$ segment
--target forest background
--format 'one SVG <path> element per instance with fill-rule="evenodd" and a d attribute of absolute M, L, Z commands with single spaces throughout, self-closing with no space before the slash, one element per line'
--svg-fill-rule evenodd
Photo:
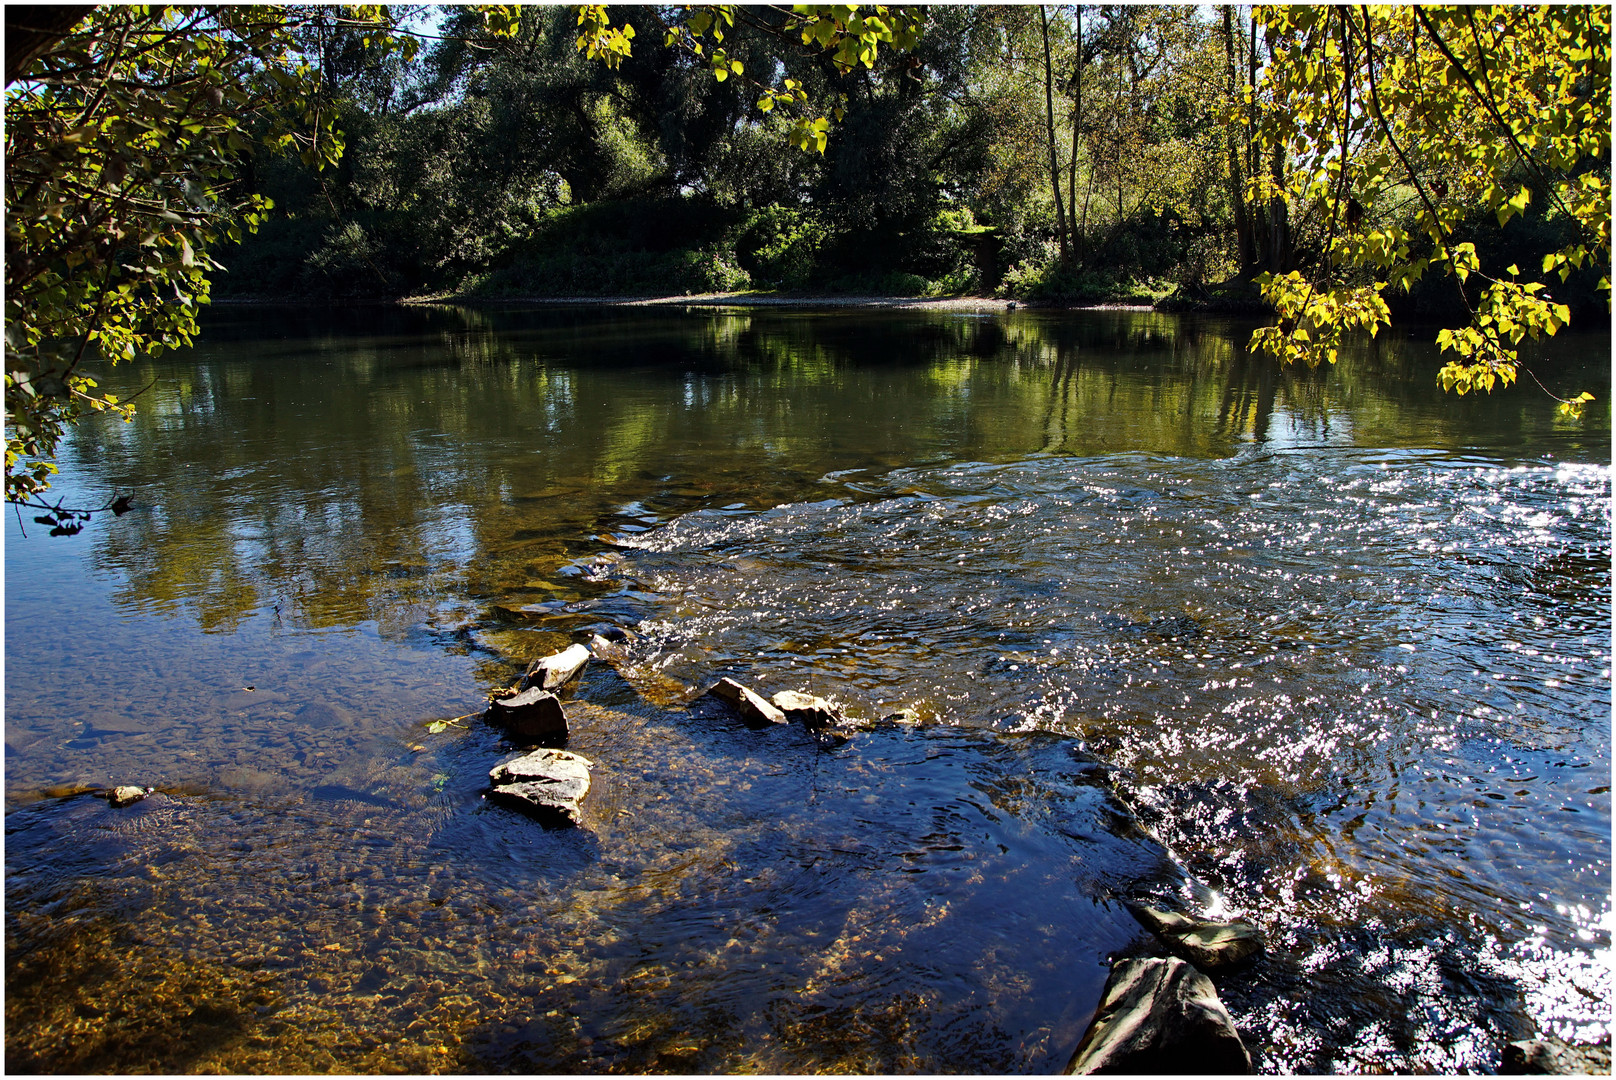
<path fill-rule="evenodd" d="M 260 148 L 239 182 L 272 198 L 276 208 L 238 248 L 220 250 L 214 298 L 390 298 L 428 294 L 497 298 L 656 295 L 752 290 L 903 295 L 981 294 L 1049 302 L 1159 302 L 1236 307 L 1261 305 L 1252 278 L 1317 262 L 1328 241 L 1323 213 L 1266 216 L 1247 211 L 1246 184 L 1277 166 L 1238 114 L 1269 54 L 1253 9 L 1177 6 L 943 6 L 928 8 L 925 30 L 913 47 L 843 71 L 826 49 L 782 49 L 787 12 L 770 7 L 746 8 L 721 42 L 728 58 L 777 85 L 791 79 L 813 103 L 836 103 L 840 117 L 820 152 L 795 146 L 786 110 L 759 110 L 759 81 L 742 75 L 721 81 L 685 50 L 659 47 L 675 24 L 668 8 L 611 6 L 613 25 L 632 27 L 639 46 L 613 68 L 580 51 L 575 7 L 525 8 L 514 36 L 487 35 L 472 11 L 447 9 L 415 19 L 433 38 L 411 58 L 337 25 L 308 31 L 322 95 L 348 145 L 333 169 Z M 1533 266 L 1574 237 L 1577 224 L 1534 204 L 1507 229 L 1480 199 L 1460 225 L 1486 264 Z M 1387 297 L 1395 312 L 1463 316 L 1466 302 L 1452 277 L 1433 276 Z M 1597 268 L 1578 270 L 1554 294 L 1575 311 L 1604 311 Z M 1381 203 L 1380 214 L 1413 216 L 1413 189 Z"/>

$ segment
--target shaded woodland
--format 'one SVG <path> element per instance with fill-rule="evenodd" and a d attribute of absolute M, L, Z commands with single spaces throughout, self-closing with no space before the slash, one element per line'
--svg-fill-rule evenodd
<path fill-rule="evenodd" d="M 1257 303 L 1252 278 L 1317 262 L 1327 242 L 1323 214 L 1251 209 L 1240 196 L 1252 177 L 1284 168 L 1235 117 L 1269 57 L 1265 32 L 1250 8 L 1103 6 L 936 6 L 914 50 L 882 53 L 876 65 L 842 72 L 825 53 L 786 47 L 785 12 L 748 8 L 724 44 L 750 70 L 798 80 L 812 99 L 845 109 L 822 155 L 791 145 L 788 118 L 755 109 L 756 90 L 739 78 L 721 82 L 679 50 L 654 47 L 669 29 L 662 8 L 611 7 L 612 18 L 635 27 L 638 46 L 616 71 L 580 53 L 572 7 L 527 8 L 515 37 L 479 38 L 475 12 L 451 9 L 416 20 L 438 36 L 408 60 L 335 25 L 304 31 L 348 146 L 336 168 L 321 170 L 261 149 L 245 179 L 278 207 L 240 248 L 224 252 L 219 297 L 387 298 L 427 294 L 499 297 L 650 295 L 746 290 L 922 295 L 969 293 L 1063 302 Z M 1506 232 L 1479 203 L 1464 230 L 1490 262 L 1533 264 L 1565 242 L 1564 229 L 1535 206 Z M 1451 279 L 1423 282 L 1393 302 L 1407 311 L 1446 314 L 1464 310 Z M 1577 307 L 1604 306 L 1586 272 L 1561 291 Z M 1412 214 L 1412 189 L 1381 212 Z"/>

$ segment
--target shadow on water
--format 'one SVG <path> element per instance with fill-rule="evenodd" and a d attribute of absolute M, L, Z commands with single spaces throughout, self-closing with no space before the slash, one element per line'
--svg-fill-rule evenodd
<path fill-rule="evenodd" d="M 474 729 L 443 755 L 444 786 L 378 816 L 373 801 L 322 788 L 266 806 L 209 797 L 151 797 L 129 817 L 90 799 L 31 803 L 8 817 L 9 956 L 8 1069 L 236 1070 L 398 1066 L 487 1070 L 1041 1071 L 1064 1063 L 1105 978 L 1105 958 L 1139 933 L 1114 897 L 1176 889 L 1180 875 L 1113 799 L 1069 739 L 881 726 L 827 753 L 797 728 L 750 733 L 723 716 L 604 709 L 577 702 L 573 746 L 597 763 L 584 830 L 555 831 L 481 802 L 473 770 L 497 755 L 496 734 Z M 83 849 L 75 863 L 34 864 L 28 854 L 57 848 L 42 833 L 73 838 Z M 456 1047 L 449 1061 L 421 1055 L 434 1044 Z"/>
<path fill-rule="evenodd" d="M 1435 393 L 1433 352 L 1412 338 L 1383 338 L 1318 372 L 1277 370 L 1246 355 L 1239 323 L 1135 313 L 649 312 L 438 309 L 218 311 L 193 352 L 111 372 L 113 393 L 158 381 L 133 424 L 86 424 L 67 454 L 63 495 L 135 490 L 138 511 L 65 540 L 7 538 L 7 630 L 7 688 L 7 1069 L 14 1071 L 867 1071 L 1049 1072 L 1063 1067 L 1096 1004 L 1109 957 L 1150 947 L 1119 901 L 1144 892 L 1246 916 L 1270 934 L 1270 955 L 1219 985 L 1263 1071 L 1489 1071 L 1504 1039 L 1542 1029 L 1586 1038 L 1610 999 L 1596 951 L 1609 946 L 1609 410 L 1569 427 L 1524 393 L 1458 401 Z M 475 716 L 485 693 L 595 626 L 628 628 L 619 669 L 593 664 L 576 695 L 572 747 L 597 764 L 582 831 L 555 831 L 484 801 L 488 769 L 511 749 Z M 828 752 L 795 727 L 756 734 L 703 707 L 671 708 L 720 675 L 833 696 L 866 730 Z M 1544 379 L 1608 399 L 1608 338 L 1586 338 Z M 128 810 L 62 792 L 128 781 L 158 788 Z"/>

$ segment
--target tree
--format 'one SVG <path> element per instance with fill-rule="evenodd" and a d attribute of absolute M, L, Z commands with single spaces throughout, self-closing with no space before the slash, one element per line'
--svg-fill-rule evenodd
<path fill-rule="evenodd" d="M 1101 98 L 1100 116 L 1087 125 L 1092 181 L 1104 185 L 1114 213 L 1114 229 L 1120 230 L 1144 210 L 1197 216 L 1207 211 L 1211 192 L 1220 189 L 1224 163 L 1217 141 L 1218 56 L 1212 28 L 1194 9 L 1178 7 L 1113 7 L 1100 9 L 1100 26 L 1090 47 L 1095 68 L 1091 95 Z"/>
<path fill-rule="evenodd" d="M 777 38 L 783 45 L 800 44 L 803 50 L 843 74 L 876 67 L 882 44 L 901 52 L 915 45 L 928 18 L 924 7 L 880 4 L 862 5 L 796 4 L 782 24 L 752 13 L 742 4 L 691 5 L 665 30 L 664 43 L 702 61 L 720 83 L 732 77 L 744 80 L 761 92 L 756 107 L 767 114 L 778 108 L 798 110 L 789 135 L 799 148 L 825 153 L 832 121 L 841 122 L 845 111 L 841 102 L 821 113 L 820 102 L 812 101 L 799 80 L 788 77 L 763 81 L 748 73 L 744 63 L 731 57 L 723 42 L 739 20 Z M 631 56 L 635 32 L 632 26 L 614 26 L 604 3 L 578 6 L 578 50 L 614 69 Z"/>
<path fill-rule="evenodd" d="M 1238 118 L 1224 122 L 1228 162 L 1227 168 L 1239 281 L 1250 282 L 1263 272 L 1284 273 L 1294 267 L 1294 247 L 1286 200 L 1278 197 L 1247 202 L 1245 195 L 1249 180 L 1264 175 L 1277 186 L 1286 166 L 1282 152 L 1264 153 L 1255 132 L 1256 85 L 1262 61 L 1258 11 L 1253 7 L 1243 19 L 1233 5 L 1221 8 L 1221 34 L 1225 64 L 1222 96 L 1230 109 L 1239 109 Z"/>
<path fill-rule="evenodd" d="M 1462 394 L 1513 383 L 1522 369 L 1516 348 L 1523 339 L 1553 335 L 1569 321 L 1570 309 L 1551 296 L 1551 286 L 1579 267 L 1596 266 L 1608 304 L 1610 240 L 1610 7 L 1598 6 L 1272 7 L 1258 14 L 1271 52 L 1264 78 L 1240 110 L 1261 151 L 1287 163 L 1287 173 L 1249 175 L 1247 193 L 1254 210 L 1277 199 L 1315 215 L 1324 223 L 1320 258 L 1309 272 L 1268 273 L 1258 278 L 1279 322 L 1253 334 L 1252 346 L 1288 361 L 1332 362 L 1344 332 L 1389 324 L 1386 289 L 1407 289 L 1427 274 L 1449 276 L 1470 318 L 1466 327 L 1443 330 L 1436 340 L 1450 358 L 1438 374 L 1443 387 Z M 1465 227 L 1478 206 L 1503 226 L 1530 208 L 1540 207 L 1562 238 L 1536 265 L 1483 266 Z M 1577 414 L 1590 395 L 1561 402 L 1564 412 Z"/>
<path fill-rule="evenodd" d="M 62 532 L 78 531 L 78 515 L 39 502 L 56 468 L 52 460 L 61 434 L 86 411 L 113 410 L 128 414 L 129 404 L 99 391 L 84 365 L 97 358 L 109 363 L 190 343 L 195 334 L 198 307 L 209 299 L 210 250 L 255 229 L 270 204 L 237 180 L 255 141 L 323 165 L 339 160 L 344 145 L 305 47 L 330 30 L 352 31 L 368 44 L 411 50 L 414 40 L 396 37 L 388 10 L 374 5 L 339 8 L 152 6 L 118 6 L 55 12 L 16 26 L 8 8 L 8 38 L 25 44 L 20 52 L 9 49 L 6 118 L 6 500 L 52 511 L 42 520 Z M 507 33 L 514 23 L 514 8 L 486 8 L 492 28 Z"/>

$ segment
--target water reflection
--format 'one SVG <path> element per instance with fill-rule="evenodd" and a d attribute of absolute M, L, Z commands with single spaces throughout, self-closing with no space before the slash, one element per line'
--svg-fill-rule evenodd
<path fill-rule="evenodd" d="M 1134 312 L 1043 315 L 430 309 L 218 311 L 196 351 L 115 372 L 114 393 L 156 381 L 135 421 L 76 433 L 62 493 L 82 501 L 133 489 L 139 511 L 66 540 L 7 538 L 7 616 L 7 692 L 7 1067 L 77 1071 L 1050 1071 L 1066 1064 L 1115 952 L 1144 947 L 1119 898 L 1148 890 L 1225 906 L 1262 922 L 1277 946 L 1256 976 L 1220 985 L 1264 1070 L 1495 1069 L 1500 1042 L 1538 1027 L 1587 1036 L 1610 996 L 1594 950 L 1609 947 L 1609 410 L 1561 428 L 1541 397 L 1441 398 L 1428 348 L 1382 338 L 1325 372 L 1280 371 L 1243 353 L 1246 326 Z M 595 622 L 635 628 L 623 671 L 595 664 L 581 688 L 575 747 L 598 763 L 587 833 L 552 833 L 481 803 L 499 734 L 473 721 L 429 732 Z M 835 754 L 785 731 L 771 741 L 697 709 L 651 707 L 721 674 L 833 695 L 871 728 Z M 127 780 L 160 788 L 131 814 L 41 788 Z M 1608 340 L 1579 345 L 1600 375 Z M 1607 389 L 1568 367 L 1566 386 Z"/>
<path fill-rule="evenodd" d="M 1272 448 L 1345 442 L 1379 446 L 1546 445 L 1575 457 L 1608 431 L 1608 414 L 1579 429 L 1552 430 L 1545 401 L 1523 394 L 1460 401 L 1408 375 L 1434 364 L 1429 350 L 1407 340 L 1377 340 L 1329 372 L 1284 371 L 1245 355 L 1245 326 L 1143 313 L 1090 313 L 1079 319 L 1029 313 L 994 318 L 898 313 L 816 315 L 760 312 L 692 317 L 664 313 L 380 308 L 373 335 L 354 337 L 348 316 L 301 309 L 274 312 L 270 339 L 259 311 L 215 313 L 204 345 L 181 357 L 117 370 L 116 390 L 155 383 L 134 423 L 87 429 L 73 447 L 97 485 L 133 491 L 144 512 L 98 537 L 95 559 L 127 580 L 117 602 L 131 610 L 187 612 L 207 629 L 227 630 L 271 604 L 285 623 L 306 627 L 414 623 L 442 597 L 504 598 L 583 551 L 578 539 L 609 528 L 616 506 L 649 500 L 664 514 L 741 501 L 756 508 L 803 497 L 824 474 L 857 467 L 882 470 L 932 458 L 1011 460 L 1042 452 L 1088 456 L 1121 451 L 1216 459 L 1254 443 Z"/>

